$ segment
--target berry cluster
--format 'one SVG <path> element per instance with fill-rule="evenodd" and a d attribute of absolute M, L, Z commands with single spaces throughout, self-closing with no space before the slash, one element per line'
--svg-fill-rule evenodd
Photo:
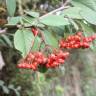
<path fill-rule="evenodd" d="M 96 39 L 96 35 L 88 37 L 84 37 L 82 34 L 82 32 L 79 32 L 74 35 L 71 35 L 66 38 L 66 40 L 62 39 L 63 40 L 60 40 L 59 44 L 60 48 L 72 49 L 73 48 L 89 48 L 90 46 L 90 44 L 89 43 Z"/>
<path fill-rule="evenodd" d="M 68 52 L 64 52 L 60 50 L 59 52 L 50 54 L 48 57 L 45 57 L 42 52 L 33 52 L 35 53 L 30 52 L 25 59 L 20 62 L 21 63 L 17 65 L 18 68 L 33 69 L 34 71 L 38 69 L 39 66 L 45 66 L 47 68 L 54 68 L 60 65 L 60 64 L 64 64 L 65 60 L 69 55 L 69 53 Z"/>
<path fill-rule="evenodd" d="M 45 57 L 44 56 L 41 52 L 33 52 L 35 53 L 30 52 L 26 57 L 25 59 L 20 62 L 21 63 L 17 65 L 17 67 L 22 68 L 29 69 L 33 69 L 34 71 L 37 70 L 38 66 L 38 65 L 43 64 L 45 64 L 47 62 L 47 58 Z"/>
<path fill-rule="evenodd" d="M 35 36 L 39 35 L 38 34 L 38 30 L 34 27 L 32 27 L 32 32 L 34 35 Z"/>
<path fill-rule="evenodd" d="M 60 64 L 64 64 L 65 60 L 69 55 L 69 52 L 64 52 L 60 50 L 58 53 L 54 53 L 53 55 L 53 53 L 49 55 L 47 64 L 46 65 L 47 68 L 53 68 L 60 65 Z"/>

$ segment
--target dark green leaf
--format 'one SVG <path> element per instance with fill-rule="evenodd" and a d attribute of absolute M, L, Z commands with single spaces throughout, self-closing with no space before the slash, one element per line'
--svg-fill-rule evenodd
<path fill-rule="evenodd" d="M 1 36 L 3 39 L 8 45 L 8 46 L 13 47 L 12 42 L 7 35 L 2 34 Z"/>
<path fill-rule="evenodd" d="M 39 72 L 44 73 L 48 70 L 45 66 L 40 66 L 38 69 Z"/>
<path fill-rule="evenodd" d="M 39 17 L 39 13 L 37 12 L 29 11 L 25 11 L 25 13 L 33 17 L 38 18 Z"/>

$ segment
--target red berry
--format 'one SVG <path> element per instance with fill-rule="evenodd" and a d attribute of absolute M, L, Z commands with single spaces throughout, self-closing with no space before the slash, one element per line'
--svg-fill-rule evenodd
<path fill-rule="evenodd" d="M 81 37 L 82 36 L 82 32 L 77 32 L 76 34 Z"/>
<path fill-rule="evenodd" d="M 38 34 L 38 30 L 36 28 L 32 28 L 32 32 L 34 35 L 35 36 L 39 35 Z"/>

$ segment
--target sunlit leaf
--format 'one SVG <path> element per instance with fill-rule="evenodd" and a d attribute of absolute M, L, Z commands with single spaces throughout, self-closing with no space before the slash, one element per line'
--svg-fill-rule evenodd
<path fill-rule="evenodd" d="M 49 15 L 45 17 L 44 16 L 41 20 L 40 18 L 40 22 L 46 25 L 53 26 L 58 26 L 69 25 L 70 24 L 67 18 L 64 18 L 63 16 Z"/>
<path fill-rule="evenodd" d="M 33 42 L 34 37 L 31 31 L 24 29 L 20 29 L 22 30 L 17 30 L 16 34 L 15 32 L 14 40 L 14 44 L 16 49 L 22 52 L 22 55 L 23 57 L 29 52 L 32 45 L 32 40 Z"/>

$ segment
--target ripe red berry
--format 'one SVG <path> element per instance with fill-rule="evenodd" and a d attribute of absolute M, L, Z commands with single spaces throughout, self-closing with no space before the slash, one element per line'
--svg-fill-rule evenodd
<path fill-rule="evenodd" d="M 32 32 L 34 35 L 35 36 L 39 35 L 38 34 L 38 30 L 36 28 L 32 28 Z"/>

